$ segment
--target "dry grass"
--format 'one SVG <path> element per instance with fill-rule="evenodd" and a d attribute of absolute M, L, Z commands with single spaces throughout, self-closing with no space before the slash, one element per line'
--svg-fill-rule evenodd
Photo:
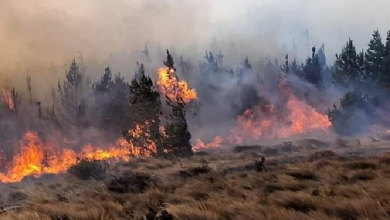
<path fill-rule="evenodd" d="M 158 177 L 157 184 L 150 185 L 141 193 L 120 193 L 110 192 L 107 188 L 108 181 L 78 180 L 68 174 L 62 179 L 37 184 L 33 182 L 1 186 L 1 201 L 7 205 L 21 204 L 16 208 L 0 213 L 0 219 L 31 220 L 37 219 L 52 220 L 109 220 L 142 219 L 152 210 L 158 213 L 165 209 L 176 220 L 255 220 L 259 219 L 274 220 L 307 220 L 311 219 L 328 220 L 390 219 L 390 155 L 356 158 L 345 158 L 327 150 L 306 156 L 293 155 L 289 157 L 267 157 L 266 164 L 270 172 L 257 172 L 253 170 L 242 170 L 224 175 L 222 171 L 228 167 L 238 167 L 253 162 L 255 156 L 264 153 L 274 156 L 273 148 L 259 148 L 259 152 L 254 152 L 252 147 L 241 147 L 239 151 L 228 153 L 211 153 L 180 161 L 148 158 L 140 159 L 111 168 L 109 172 L 118 175 L 125 175 L 131 172 L 147 173 Z M 208 170 L 195 175 L 185 176 L 178 175 L 180 171 L 189 171 L 196 167 L 201 167 L 204 160 L 208 162 Z M 165 220 L 157 217 L 153 219 Z"/>

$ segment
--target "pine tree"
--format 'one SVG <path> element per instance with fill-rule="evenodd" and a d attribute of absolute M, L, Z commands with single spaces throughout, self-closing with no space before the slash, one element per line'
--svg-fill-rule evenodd
<path fill-rule="evenodd" d="M 350 38 L 342 49 L 341 55 L 336 54 L 336 59 L 334 67 L 333 78 L 334 82 L 339 85 L 344 87 L 348 87 L 352 84 L 360 83 L 365 78 L 364 71 L 364 53 L 357 54 L 353 42 Z"/>
<path fill-rule="evenodd" d="M 161 156 L 164 154 L 161 143 L 161 137 L 159 131 L 161 108 L 160 94 L 156 89 L 151 78 L 145 75 L 145 70 L 141 64 L 138 71 L 139 79 L 133 78 L 129 87 L 129 93 L 130 97 L 129 101 L 131 113 L 129 116 L 129 120 L 131 123 L 130 130 L 138 129 L 139 132 L 135 133 L 128 130 L 123 132 L 124 138 L 130 143 L 144 151 L 154 154 L 157 153 L 157 156 Z M 152 152 L 150 148 L 151 144 L 156 145 L 156 152 Z"/>
<path fill-rule="evenodd" d="M 95 105 L 93 109 L 96 113 L 100 121 L 95 120 L 101 128 L 115 133 L 119 130 L 120 131 L 124 130 L 128 125 L 127 119 L 128 110 L 128 106 L 129 92 L 128 83 L 124 81 L 124 78 L 119 75 L 115 76 L 115 78 L 113 81 L 111 71 L 109 67 L 105 67 L 105 72 L 98 83 L 93 84 L 93 96 Z"/>
<path fill-rule="evenodd" d="M 169 153 L 175 156 L 183 157 L 192 155 L 192 147 L 190 143 L 191 135 L 188 129 L 188 126 L 186 118 L 186 106 L 184 101 L 180 97 L 176 97 L 176 100 L 171 100 L 167 95 L 166 98 L 167 105 L 171 107 L 172 113 L 168 116 L 167 120 L 168 120 L 164 128 L 163 144 L 165 152 Z M 163 62 L 167 68 L 175 70 L 173 58 L 167 50 L 167 60 Z"/>
<path fill-rule="evenodd" d="M 321 68 L 319 60 L 319 56 L 320 55 L 316 54 L 316 49 L 314 46 L 312 49 L 312 56 L 307 58 L 306 61 L 305 65 L 303 66 L 304 78 L 309 82 L 317 86 L 317 87 L 321 87 L 322 85 L 322 81 Z"/>
<path fill-rule="evenodd" d="M 167 60 L 164 60 L 163 62 L 165 66 L 169 69 L 176 71 L 176 68 L 174 66 L 174 62 L 172 57 L 168 50 L 167 51 Z"/>
<path fill-rule="evenodd" d="M 26 79 L 26 83 L 29 94 L 29 100 L 31 106 L 32 104 L 32 92 L 31 79 L 31 75 L 27 73 Z"/>
<path fill-rule="evenodd" d="M 318 52 L 318 58 L 319 64 L 321 68 L 322 69 L 326 67 L 327 66 L 326 61 L 325 50 L 325 46 L 323 42 Z"/>
<path fill-rule="evenodd" d="M 302 69 L 302 65 L 298 65 L 296 60 L 294 57 L 294 59 L 291 63 L 289 70 L 291 72 L 298 76 L 298 77 L 303 78 L 304 76 Z"/>
<path fill-rule="evenodd" d="M 355 90 L 347 93 L 340 101 L 340 105 L 337 107 L 335 103 L 332 109 L 329 110 L 328 116 L 332 124 L 333 128 L 335 132 L 341 135 L 348 135 L 346 136 L 357 134 L 366 131 L 369 126 L 367 121 L 374 117 L 372 106 L 372 99 L 364 93 L 364 91 L 360 89 Z"/>
<path fill-rule="evenodd" d="M 65 79 L 61 86 L 60 79 L 58 82 L 58 92 L 60 96 L 60 100 L 61 110 L 64 118 L 72 125 L 77 127 L 85 124 L 84 118 L 85 114 L 86 105 L 83 88 L 84 72 L 79 66 L 74 59 L 71 64 L 69 71 L 67 71 L 65 75 Z"/>
<path fill-rule="evenodd" d="M 381 77 L 383 70 L 383 63 L 384 47 L 380 34 L 378 30 L 377 30 L 373 32 L 373 37 L 370 41 L 367 51 L 365 55 L 366 66 L 366 70 L 369 78 L 373 80 L 377 80 Z"/>
<path fill-rule="evenodd" d="M 122 130 L 126 129 L 129 124 L 130 124 L 129 119 L 130 109 L 128 103 L 130 97 L 129 88 L 129 84 L 123 79 L 125 78 L 121 76 L 121 72 L 117 75 L 116 75 L 111 85 L 110 94 L 110 100 L 109 107 L 106 111 L 106 116 L 109 125 L 114 128 L 115 132 L 117 130 L 123 131 Z"/>
<path fill-rule="evenodd" d="M 390 31 L 387 32 L 386 42 L 384 47 L 383 62 L 383 73 L 380 81 L 381 81 L 386 88 L 389 88 L 390 86 Z"/>
<path fill-rule="evenodd" d="M 105 69 L 105 72 L 101 78 L 100 81 L 94 84 L 93 85 L 93 91 L 96 95 L 97 94 L 105 96 L 108 96 L 109 91 L 112 84 L 112 75 L 111 70 L 109 66 L 108 65 Z"/>
<path fill-rule="evenodd" d="M 188 129 L 186 118 L 186 106 L 185 102 L 181 99 L 177 99 L 173 101 L 168 97 L 166 97 L 167 101 L 167 105 L 171 107 L 172 111 L 171 115 L 167 118 L 167 122 L 164 127 L 163 144 L 165 152 L 172 155 L 181 157 L 193 156 L 192 147 L 190 143 L 191 135 Z"/>
<path fill-rule="evenodd" d="M 288 53 L 285 57 L 285 63 L 281 68 L 281 70 L 287 74 L 289 73 L 289 69 L 290 67 L 289 66 Z"/>

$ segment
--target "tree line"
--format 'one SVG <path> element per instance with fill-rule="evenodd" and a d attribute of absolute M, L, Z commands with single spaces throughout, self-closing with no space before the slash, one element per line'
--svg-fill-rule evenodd
<path fill-rule="evenodd" d="M 26 76 L 26 83 L 30 96 L 28 104 L 36 109 L 38 117 L 34 119 L 25 120 L 26 114 L 18 114 L 21 108 L 21 97 L 15 89 L 11 90 L 8 96 L 12 101 L 13 108 L 7 108 L 8 114 L 12 114 L 16 121 L 16 137 L 20 137 L 21 127 L 29 127 L 40 131 L 43 122 L 65 134 L 71 133 L 72 127 L 77 129 L 72 136 L 77 136 L 80 129 L 94 127 L 103 130 L 108 136 L 117 137 L 121 135 L 130 143 L 140 148 L 142 153 L 160 156 L 168 155 L 183 156 L 189 156 L 193 154 L 190 142 L 191 138 L 186 117 L 193 108 L 186 103 L 179 97 L 174 98 L 162 95 L 151 78 L 146 72 L 144 64 L 138 63 L 132 80 L 128 83 L 121 74 L 113 75 L 109 66 L 105 68 L 100 80 L 92 84 L 92 88 L 86 83 L 87 79 L 82 61 L 77 63 L 75 58 L 66 72 L 63 80 L 58 82 L 57 88 L 52 90 L 53 105 L 44 110 L 39 101 L 33 100 L 32 94 L 31 76 Z M 387 38 L 383 41 L 377 29 L 373 34 L 366 51 L 357 51 L 353 41 L 349 39 L 337 55 L 333 65 L 328 65 L 326 60 L 324 43 L 319 48 L 313 47 L 311 53 L 303 63 L 299 64 L 295 58 L 291 62 L 287 54 L 283 64 L 279 65 L 277 60 L 273 62 L 269 61 L 263 65 L 265 72 L 277 75 L 280 71 L 288 75 L 292 74 L 320 90 L 325 90 L 332 86 L 341 91 L 345 91 L 345 95 L 327 113 L 336 133 L 343 135 L 353 135 L 364 131 L 379 118 L 378 110 L 389 110 L 387 103 L 390 96 L 389 92 L 390 80 L 390 30 L 387 34 Z M 234 75 L 238 78 L 237 85 L 240 103 L 232 105 L 233 114 L 238 115 L 255 104 L 263 103 L 267 105 L 268 101 L 257 95 L 256 89 L 249 86 L 245 83 L 244 76 L 250 74 L 255 75 L 253 65 L 246 56 L 239 69 L 225 68 L 222 53 L 206 52 L 204 62 L 199 62 L 200 80 L 203 86 L 198 92 L 202 101 L 213 103 L 216 99 L 211 95 L 221 89 L 224 79 L 229 79 Z M 185 77 L 195 68 L 180 56 L 179 67 Z M 167 50 L 166 59 L 162 62 L 168 70 L 177 70 L 171 53 Z M 0 135 L 5 141 L 10 135 L 10 126 L 2 123 Z M 143 54 L 145 62 L 150 62 L 147 46 Z M 325 80 L 328 75 L 333 80 L 329 83 Z M 214 118 L 222 114 L 217 113 Z"/>

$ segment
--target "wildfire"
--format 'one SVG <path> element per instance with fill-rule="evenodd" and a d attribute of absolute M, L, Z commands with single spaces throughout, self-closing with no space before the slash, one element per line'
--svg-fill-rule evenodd
<path fill-rule="evenodd" d="M 44 174 L 55 174 L 64 172 L 71 166 L 77 163 L 79 158 L 86 158 L 99 160 L 110 159 L 123 160 L 127 161 L 130 160 L 130 155 L 137 156 L 142 152 L 140 152 L 125 140 L 121 138 L 116 142 L 115 146 L 109 147 L 106 151 L 100 148 L 98 149 L 90 145 L 86 145 L 79 154 L 70 149 L 64 149 L 60 150 L 55 147 L 55 145 L 48 144 L 44 144 L 42 140 L 38 137 L 37 133 L 33 131 L 27 131 L 20 143 L 21 148 L 20 153 L 14 156 L 12 161 L 6 168 L 6 173 L 0 173 L 0 181 L 6 183 L 21 181 L 24 177 L 32 175 L 38 177 Z"/>
<path fill-rule="evenodd" d="M 132 129 L 128 130 L 125 138 L 119 138 L 113 146 L 106 148 L 98 148 L 89 144 L 83 147 L 81 151 L 77 152 L 71 149 L 62 149 L 51 143 L 44 143 L 39 137 L 37 132 L 31 131 L 26 132 L 19 144 L 20 150 L 19 154 L 15 155 L 10 163 L 6 165 L 0 174 L 0 181 L 5 183 L 21 181 L 24 177 L 33 175 L 38 177 L 44 174 L 55 174 L 64 172 L 78 162 L 78 158 L 86 158 L 99 160 L 112 159 L 129 161 L 131 156 L 150 156 L 157 152 L 157 144 L 153 140 L 151 131 L 153 124 L 146 122 L 145 124 L 137 125 Z M 278 106 L 273 105 L 263 106 L 256 106 L 247 110 L 241 115 L 237 117 L 236 126 L 231 130 L 229 135 L 223 138 L 219 136 L 215 137 L 213 141 L 207 144 L 198 139 L 192 149 L 196 151 L 206 148 L 218 147 L 225 143 L 235 144 L 239 144 L 247 141 L 258 140 L 264 137 L 277 138 L 285 138 L 293 135 L 302 134 L 314 130 L 320 130 L 327 131 L 331 127 L 331 123 L 326 115 L 320 113 L 310 106 L 296 97 L 283 81 L 279 84 L 279 89 L 284 105 Z M 187 103 L 197 98 L 197 94 L 195 89 L 190 89 L 187 82 L 178 79 L 173 70 L 166 68 L 161 68 L 158 70 L 159 78 L 158 84 L 161 92 L 172 99 L 180 98 Z M 3 99 L 10 109 L 14 109 L 14 104 L 10 92 L 4 89 L 3 94 Z M 165 133 L 163 127 L 160 127 L 160 132 L 164 137 Z M 4 155 L 0 154 L 0 161 L 4 163 Z M 130 139 L 130 143 L 126 140 Z"/>
<path fill-rule="evenodd" d="M 6 104 L 10 110 L 13 110 L 14 109 L 14 105 L 11 92 L 9 90 L 3 89 L 3 100 Z"/>
<path fill-rule="evenodd" d="M 279 90 L 284 99 L 287 100 L 286 111 L 282 112 L 277 111 L 274 106 L 268 106 L 268 111 L 264 112 L 263 108 L 257 106 L 252 109 L 248 110 L 242 115 L 238 117 L 236 127 L 233 128 L 229 137 L 230 143 L 241 143 L 245 140 L 259 140 L 260 138 L 265 136 L 273 138 L 285 138 L 294 135 L 302 134 L 314 130 L 318 130 L 327 131 L 331 127 L 331 123 L 328 118 L 327 115 L 321 114 L 312 107 L 297 98 L 282 79 L 279 85 Z M 286 113 L 284 120 L 279 119 L 285 115 Z"/>
<path fill-rule="evenodd" d="M 222 142 L 223 142 L 223 138 L 219 136 L 216 136 L 213 141 L 207 144 L 206 144 L 199 139 L 196 140 L 196 144 L 193 146 L 193 150 L 196 151 L 200 151 L 198 150 L 209 148 L 213 148 L 221 146 Z"/>
<path fill-rule="evenodd" d="M 326 115 L 320 113 L 310 106 L 296 97 L 291 89 L 290 90 L 283 79 L 279 85 L 279 90 L 282 97 L 286 102 L 284 109 L 277 108 L 273 105 L 265 106 L 256 106 L 250 109 L 248 109 L 241 115 L 237 117 L 236 126 L 231 131 L 227 138 L 217 137 L 213 142 L 206 144 L 199 140 L 198 139 L 193 149 L 198 150 L 204 148 L 219 146 L 223 143 L 240 144 L 246 141 L 255 141 L 265 137 L 278 139 L 306 133 L 314 130 L 328 131 L 331 126 L 331 123 Z"/>
<path fill-rule="evenodd" d="M 185 103 L 189 103 L 192 100 L 197 99 L 197 93 L 195 89 L 191 89 L 186 81 L 182 80 L 179 80 L 174 70 L 165 67 L 163 68 L 159 68 L 158 73 L 158 78 L 159 78 L 157 83 L 161 92 L 168 97 L 173 100 L 176 100 L 176 98 L 182 98 Z"/>
<path fill-rule="evenodd" d="M 132 137 L 131 140 L 132 138 L 131 144 L 124 140 L 125 141 L 119 141 L 121 144 L 130 145 L 131 152 L 134 156 L 135 155 L 149 156 L 157 152 L 157 145 L 153 140 L 151 137 L 151 127 L 150 123 L 146 122 L 142 125 L 137 124 L 134 129 L 128 130 L 127 135 L 128 137 Z M 131 147 L 133 146 L 137 146 L 137 148 Z"/>

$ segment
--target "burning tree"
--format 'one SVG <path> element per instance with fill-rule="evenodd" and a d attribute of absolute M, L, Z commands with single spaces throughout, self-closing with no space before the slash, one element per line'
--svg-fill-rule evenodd
<path fill-rule="evenodd" d="M 166 93 L 166 99 L 167 105 L 171 107 L 172 112 L 167 118 L 167 122 L 164 127 L 163 142 L 163 147 L 165 152 L 173 155 L 182 157 L 186 156 L 190 156 L 193 154 L 192 147 L 190 143 L 191 135 L 188 129 L 188 126 L 186 118 L 186 102 L 181 94 L 182 93 L 176 93 L 176 96 L 174 100 Z M 175 71 L 174 62 L 171 54 L 167 50 L 167 59 L 163 64 L 168 68 L 168 72 Z"/>
<path fill-rule="evenodd" d="M 191 135 L 188 129 L 186 118 L 186 105 L 184 101 L 179 98 L 174 101 L 167 97 L 167 105 L 171 107 L 172 113 L 167 118 L 168 121 L 164 127 L 163 142 L 164 149 L 166 153 L 181 157 L 193 156 L 192 147 L 190 143 Z"/>
<path fill-rule="evenodd" d="M 161 145 L 161 138 L 159 128 L 160 124 L 161 106 L 160 94 L 156 89 L 150 77 L 145 75 L 145 70 L 143 65 L 141 64 L 136 75 L 138 75 L 140 79 L 133 78 L 129 86 L 130 98 L 129 102 L 131 111 L 129 118 L 132 124 L 131 129 L 123 132 L 124 138 L 130 143 L 139 148 L 146 154 L 157 154 L 157 156 L 162 156 L 164 152 Z"/>

